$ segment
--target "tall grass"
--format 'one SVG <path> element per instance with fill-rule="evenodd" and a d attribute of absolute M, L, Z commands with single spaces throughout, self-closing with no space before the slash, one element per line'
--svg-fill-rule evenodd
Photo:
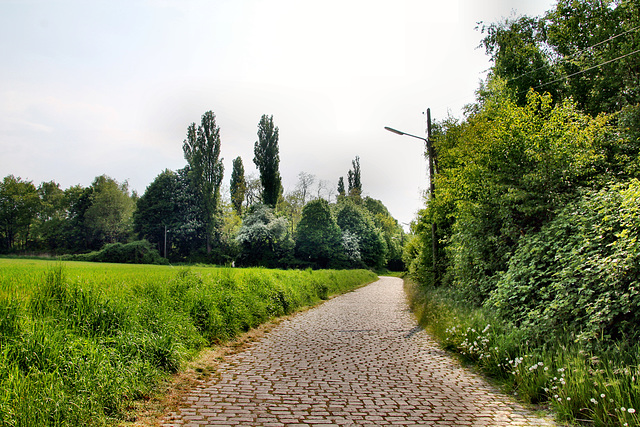
<path fill-rule="evenodd" d="M 593 426 L 640 426 L 640 343 L 621 341 L 611 347 L 593 346 L 586 349 L 580 340 L 568 334 L 560 333 L 534 342 L 521 330 L 510 325 L 486 310 L 469 306 L 451 289 L 423 287 L 407 280 L 406 285 L 412 307 L 422 324 L 447 349 L 457 353 L 464 359 L 475 364 L 490 376 L 499 380 L 506 390 L 527 403 L 549 405 L 560 420 L 572 422 L 586 423 Z"/>
<path fill-rule="evenodd" d="M 344 292 L 376 279 L 373 273 L 366 271 L 282 271 L 277 270 L 206 268 L 174 269 L 162 266 L 68 263 L 0 259 L 0 426 L 48 426 L 107 425 L 113 421 L 126 419 L 128 410 L 135 400 L 148 398 L 161 379 L 178 370 L 203 347 L 223 342 L 276 316 L 287 314 L 338 293 Z"/>

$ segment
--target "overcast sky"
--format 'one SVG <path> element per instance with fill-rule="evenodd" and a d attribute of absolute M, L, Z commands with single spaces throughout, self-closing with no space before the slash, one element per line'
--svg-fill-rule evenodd
<path fill-rule="evenodd" d="M 247 174 L 255 173 L 253 147 L 261 114 L 272 115 L 280 133 L 280 168 L 286 192 L 294 189 L 302 170 L 336 186 L 339 176 L 346 176 L 356 155 L 361 159 L 363 194 L 381 200 L 400 223 L 409 223 L 424 204 L 422 195 L 427 186 L 427 170 L 422 141 L 385 132 L 384 125 L 425 136 L 425 110 L 430 107 L 433 120 L 462 115 L 462 106 L 474 100 L 474 93 L 490 64 L 483 50 L 477 48 L 482 36 L 475 28 L 478 21 L 491 23 L 516 14 L 539 15 L 553 6 L 552 0 L 320 0 L 208 0 L 108 1 L 0 0 L 0 178 L 10 174 L 35 182 L 55 180 L 64 189 L 77 184 L 89 186 L 96 176 L 106 174 L 121 182 L 125 180 L 141 194 L 163 169 L 178 170 L 186 165 L 181 148 L 188 125 L 212 109 L 220 127 L 225 170 L 224 185 L 229 186 L 232 159 L 241 155 Z"/>

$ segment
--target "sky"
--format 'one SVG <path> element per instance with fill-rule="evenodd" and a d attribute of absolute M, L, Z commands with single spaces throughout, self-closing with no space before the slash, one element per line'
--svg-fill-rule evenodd
<path fill-rule="evenodd" d="M 74 185 L 90 186 L 96 176 L 105 174 L 121 182 L 125 181 L 140 194 L 165 169 L 177 170 L 187 165 L 181 149 L 189 123 L 199 123 L 203 112 L 214 111 L 220 129 L 225 171 L 224 185 L 228 187 L 234 158 L 241 156 L 247 175 L 258 175 L 252 160 L 260 116 L 268 114 L 279 129 L 280 167 L 285 193 L 295 189 L 301 171 L 315 176 L 335 189 L 340 176 L 346 177 L 356 155 L 360 158 L 363 194 L 382 201 L 405 229 L 424 205 L 424 191 L 429 187 L 424 141 L 384 131 L 385 125 L 419 136 L 425 136 L 427 107 L 434 122 L 450 115 L 461 119 L 464 105 L 474 101 L 474 93 L 491 64 L 480 44 L 479 20 L 487 24 L 515 15 L 541 15 L 556 2 L 549 0 L 206 0 L 0 0 L 0 178 L 10 175 L 38 183 L 54 180 L 64 189 Z"/>

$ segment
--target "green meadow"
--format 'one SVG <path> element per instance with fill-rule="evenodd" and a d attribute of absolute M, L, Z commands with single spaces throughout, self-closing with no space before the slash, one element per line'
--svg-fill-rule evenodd
<path fill-rule="evenodd" d="M 178 371 L 202 349 L 224 342 L 275 317 L 288 314 L 378 279 L 375 274 L 366 270 L 284 270 L 154 266 L 30 260 L 0 259 L 0 426 L 46 426 L 109 425 L 126 418 L 127 412 L 137 400 L 148 399 L 167 376 Z"/>

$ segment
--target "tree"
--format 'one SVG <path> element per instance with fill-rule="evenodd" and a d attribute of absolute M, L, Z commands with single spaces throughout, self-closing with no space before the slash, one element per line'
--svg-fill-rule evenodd
<path fill-rule="evenodd" d="M 93 239 L 101 243 L 125 242 L 129 239 L 132 228 L 132 217 L 136 202 L 130 197 L 127 181 L 121 184 L 106 175 L 97 177 L 92 184 L 93 191 L 90 197 L 91 204 L 85 213 L 85 221 L 90 230 Z"/>
<path fill-rule="evenodd" d="M 640 48 L 640 38 L 637 33 L 640 25 L 640 13 L 638 2 L 611 0 L 558 0 L 556 6 L 541 18 L 534 18 L 525 16 L 484 27 L 483 31 L 487 34 L 482 43 L 494 64 L 490 74 L 503 78 L 516 97 L 519 106 L 525 106 L 527 93 L 530 87 L 537 91 L 550 93 L 555 101 L 571 98 L 583 110 L 594 116 L 602 112 L 613 112 L 640 102 L 640 91 L 637 83 L 640 77 L 640 56 L 636 54 Z"/>
<path fill-rule="evenodd" d="M 481 106 L 463 122 L 448 121 L 433 139 L 439 158 L 436 193 L 420 216 L 418 231 L 425 244 L 430 243 L 430 223 L 438 223 L 438 240 L 446 242 L 447 279 L 469 291 L 469 297 L 481 303 L 495 287 L 501 271 L 505 271 L 507 261 L 523 237 L 537 232 L 556 215 L 558 210 L 576 197 L 581 188 L 600 185 L 610 172 L 605 160 L 605 134 L 611 118 L 603 115 L 595 119 L 579 111 L 573 103 L 566 101 L 554 104 L 550 96 L 528 91 L 526 106 L 520 106 L 502 79 L 490 79 Z"/>
<path fill-rule="evenodd" d="M 231 200 L 234 209 L 240 217 L 242 214 L 242 205 L 247 189 L 247 185 L 244 174 L 244 168 L 242 160 L 239 155 L 237 158 L 233 160 L 233 167 L 230 186 Z"/>
<path fill-rule="evenodd" d="M 353 169 L 348 171 L 348 195 L 353 198 L 358 199 L 360 198 L 362 193 L 361 176 L 361 172 L 360 168 L 359 157 L 357 156 L 352 162 Z"/>
<path fill-rule="evenodd" d="M 2 236 L 3 244 L 3 249 L 7 251 L 14 249 L 17 242 L 20 243 L 22 248 L 26 248 L 29 238 L 30 228 L 38 213 L 40 201 L 36 188 L 31 181 L 24 181 L 19 177 L 8 175 L 0 184 L 0 232 Z"/>
<path fill-rule="evenodd" d="M 258 128 L 258 141 L 255 142 L 254 149 L 254 162 L 259 172 L 262 185 L 262 199 L 263 203 L 274 208 L 282 191 L 281 179 L 279 171 L 279 149 L 278 145 L 279 129 L 273 125 L 273 116 L 262 115 Z"/>
<path fill-rule="evenodd" d="M 207 226 L 203 212 L 203 205 L 199 195 L 194 188 L 192 180 L 192 174 L 189 165 L 177 171 L 177 190 L 174 196 L 177 222 L 171 227 L 170 234 L 171 240 L 173 244 L 171 248 L 176 253 L 170 253 L 169 257 L 173 259 L 177 257 L 185 260 L 197 258 L 198 252 L 204 248 L 206 251 L 206 242 Z"/>
<path fill-rule="evenodd" d="M 136 211 L 133 216 L 134 230 L 138 234 L 141 239 L 145 239 L 154 244 L 160 253 L 167 257 L 164 244 L 167 236 L 171 239 L 173 234 L 173 230 L 182 219 L 178 216 L 179 212 L 175 197 L 179 186 L 177 174 L 167 169 L 157 176 L 154 180 L 146 189 L 143 195 L 138 199 Z M 172 242 L 169 239 L 169 248 Z"/>
<path fill-rule="evenodd" d="M 66 221 L 67 209 L 64 192 L 57 183 L 51 181 L 41 183 L 37 190 L 40 200 L 40 206 L 36 223 L 36 233 L 40 242 L 44 249 L 56 250 L 64 246 L 64 226 Z"/>
<path fill-rule="evenodd" d="M 68 210 L 64 230 L 64 247 L 74 252 L 82 251 L 90 249 L 99 249 L 98 245 L 92 247 L 92 240 L 90 230 L 87 223 L 85 214 L 91 205 L 91 196 L 94 188 L 90 187 L 85 188 L 79 185 L 67 188 L 64 192 L 65 205 Z"/>
<path fill-rule="evenodd" d="M 304 172 L 300 172 L 298 175 L 299 180 L 297 185 L 297 189 L 300 193 L 302 200 L 302 205 L 306 204 L 308 194 L 310 193 L 312 185 L 314 184 L 316 177 L 312 174 Z"/>
<path fill-rule="evenodd" d="M 263 189 L 262 184 L 260 178 L 255 176 L 255 174 L 250 174 L 246 179 L 245 205 L 247 208 L 260 201 L 262 196 Z"/>
<path fill-rule="evenodd" d="M 289 232 L 288 221 L 284 218 L 275 216 L 271 207 L 261 204 L 257 204 L 250 207 L 236 238 L 241 247 L 241 252 L 239 258 L 240 263 L 244 265 L 259 265 L 269 267 L 282 266 L 290 260 L 293 252 L 294 243 Z"/>
<path fill-rule="evenodd" d="M 321 268 L 326 268 L 331 265 L 341 264 L 344 259 L 344 253 L 342 245 L 342 234 L 331 212 L 328 202 L 323 199 L 318 199 L 310 202 L 303 208 L 302 215 L 296 231 L 296 257 L 303 261 L 312 263 Z"/>
<path fill-rule="evenodd" d="M 368 212 L 347 199 L 338 207 L 338 211 L 336 215 L 336 221 L 343 233 L 346 231 L 357 238 L 361 259 L 364 264 L 369 267 L 379 268 L 384 266 L 387 249 L 382 233 L 375 225 Z"/>
<path fill-rule="evenodd" d="M 506 84 L 515 94 L 518 104 L 522 106 L 526 104 L 526 96 L 529 89 L 545 85 L 544 90 L 556 96 L 560 83 L 548 84 L 557 79 L 551 65 L 551 60 L 543 49 L 542 42 L 545 38 L 544 22 L 538 19 L 524 16 L 517 19 L 507 20 L 499 24 L 492 24 L 487 27 L 483 27 L 482 31 L 487 33 L 481 44 L 491 58 L 494 64 L 491 71 L 506 80 Z"/>
<path fill-rule="evenodd" d="M 344 197 L 346 194 L 344 183 L 344 178 L 341 176 L 338 181 L 338 188 L 337 186 L 338 195 Z"/>
<path fill-rule="evenodd" d="M 330 204 L 332 199 L 335 191 L 330 181 L 326 180 L 321 180 L 318 182 L 317 193 L 317 198 L 319 198 L 323 197 L 322 193 L 324 192 L 327 200 Z"/>
<path fill-rule="evenodd" d="M 387 248 L 387 269 L 394 271 L 403 271 L 404 265 L 402 258 L 402 247 L 404 240 L 404 232 L 395 218 L 393 218 L 388 210 L 381 201 L 368 197 L 364 198 L 364 208 L 369 212 L 376 227 L 382 232 Z"/>
<path fill-rule="evenodd" d="M 191 181 L 201 202 L 203 219 L 205 226 L 207 254 L 211 253 L 212 245 L 211 241 L 216 227 L 216 218 L 220 196 L 220 186 L 223 178 L 224 168 L 222 161 L 219 157 L 221 145 L 220 138 L 220 130 L 216 123 L 215 113 L 208 111 L 201 116 L 201 125 L 196 128 L 195 122 L 189 126 L 187 132 L 187 139 L 184 140 L 183 147 L 184 156 L 190 167 L 190 173 Z"/>

